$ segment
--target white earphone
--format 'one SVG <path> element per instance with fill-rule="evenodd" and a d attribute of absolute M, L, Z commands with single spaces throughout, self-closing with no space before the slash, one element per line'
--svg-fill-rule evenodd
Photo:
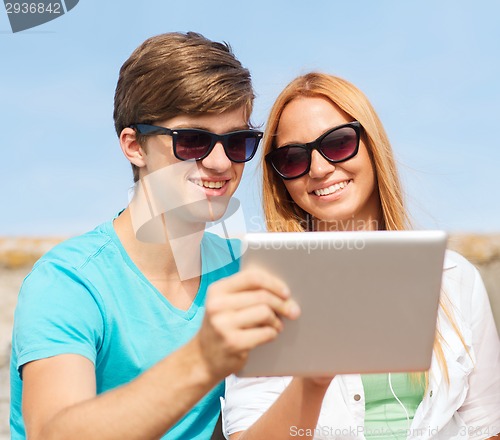
<path fill-rule="evenodd" d="M 409 432 L 410 426 L 410 420 L 408 412 L 406 408 L 399 398 L 396 395 L 393 388 L 391 380 L 391 373 L 388 373 L 388 376 L 389 386 L 393 396 L 403 409 L 406 416 L 407 422 L 407 428 Z"/>

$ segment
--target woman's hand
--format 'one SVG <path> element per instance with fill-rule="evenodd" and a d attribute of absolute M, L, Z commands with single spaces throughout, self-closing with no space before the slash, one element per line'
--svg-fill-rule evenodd
<path fill-rule="evenodd" d="M 326 376 L 322 377 L 307 377 L 303 378 L 305 385 L 320 387 L 328 388 L 330 385 L 335 376 Z"/>

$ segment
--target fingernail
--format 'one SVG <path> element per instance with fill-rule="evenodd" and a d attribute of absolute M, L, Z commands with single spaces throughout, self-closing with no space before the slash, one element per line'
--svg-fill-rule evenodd
<path fill-rule="evenodd" d="M 289 317 L 289 318 L 293 319 L 297 318 L 300 315 L 301 311 L 299 305 L 293 300 L 289 300 L 288 302 L 287 309 Z"/>
<path fill-rule="evenodd" d="M 289 288 L 287 287 L 289 286 L 285 286 L 282 290 L 283 295 L 287 298 L 289 298 L 291 294 L 291 292 Z"/>

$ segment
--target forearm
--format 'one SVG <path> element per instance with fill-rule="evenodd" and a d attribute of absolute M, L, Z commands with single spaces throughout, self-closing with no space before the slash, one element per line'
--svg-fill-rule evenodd
<path fill-rule="evenodd" d="M 313 437 L 314 430 L 317 424 L 324 396 L 328 387 L 327 383 L 319 384 L 313 381 L 300 378 L 295 378 L 277 400 L 259 420 L 239 437 L 235 436 L 240 440 L 256 440 L 260 439 L 279 440 L 299 437 L 304 439 Z"/>
<path fill-rule="evenodd" d="M 157 364 L 133 381 L 128 384 L 67 408 L 59 413 L 44 427 L 39 438 L 46 439 L 98 438 L 103 440 L 110 439 L 158 439 L 195 405 L 219 381 L 209 373 L 199 353 L 198 339 L 194 338 L 191 342 Z"/>

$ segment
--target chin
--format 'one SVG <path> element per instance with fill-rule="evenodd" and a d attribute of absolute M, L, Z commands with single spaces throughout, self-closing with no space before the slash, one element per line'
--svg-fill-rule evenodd
<path fill-rule="evenodd" d="M 321 229 L 329 231 L 346 230 L 356 230 L 358 229 L 355 224 L 354 215 L 351 213 L 342 213 L 336 212 L 335 214 L 327 215 L 324 213 L 318 213 L 318 215 L 313 214 L 311 215 L 317 219 L 317 226 Z"/>
<path fill-rule="evenodd" d="M 223 197 L 214 197 L 191 205 L 189 211 L 190 215 L 193 219 L 193 221 L 208 222 L 212 222 L 220 220 L 226 212 L 228 206 L 229 198 Z"/>

